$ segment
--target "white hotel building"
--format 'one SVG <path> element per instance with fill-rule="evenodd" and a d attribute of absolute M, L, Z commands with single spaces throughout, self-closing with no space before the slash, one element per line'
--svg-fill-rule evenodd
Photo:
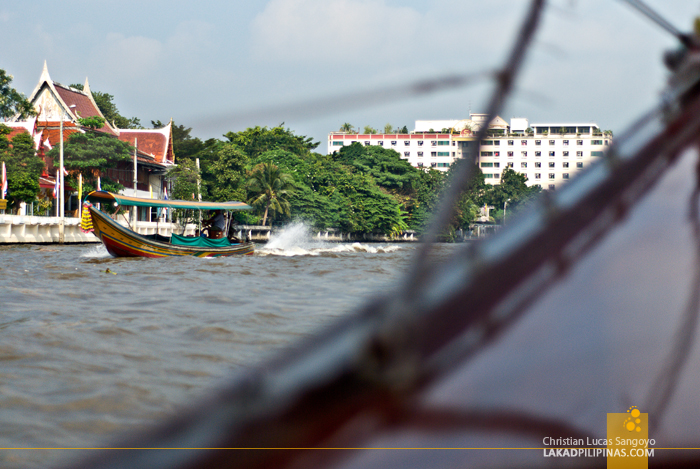
<path fill-rule="evenodd" d="M 545 189 L 553 190 L 575 176 L 578 172 L 599 160 L 612 142 L 612 135 L 603 134 L 596 123 L 531 123 L 525 118 L 511 118 L 510 125 L 500 117 L 496 117 L 489 126 L 489 136 L 484 138 L 479 146 L 477 162 L 489 184 L 499 184 L 501 174 L 507 167 L 526 175 L 529 185 L 539 184 Z M 460 120 L 416 121 L 416 129 L 409 134 L 353 134 L 341 132 L 331 132 L 328 137 L 328 154 L 336 151 L 341 147 L 357 142 L 365 146 L 376 145 L 395 150 L 414 167 L 447 170 L 455 160 L 468 156 L 476 148 L 475 135 L 488 116 L 481 114 L 470 114 L 470 119 Z"/>

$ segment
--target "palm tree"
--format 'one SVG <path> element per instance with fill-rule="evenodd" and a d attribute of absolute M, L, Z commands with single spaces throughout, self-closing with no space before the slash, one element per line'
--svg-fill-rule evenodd
<path fill-rule="evenodd" d="M 290 204 L 287 198 L 293 194 L 294 185 L 290 175 L 282 172 L 278 167 L 271 163 L 261 163 L 255 167 L 251 173 L 251 177 L 248 182 L 247 187 L 248 191 L 253 194 L 248 201 L 251 205 L 259 207 L 264 206 L 265 208 L 262 224 L 266 224 L 269 209 L 275 212 L 279 212 L 290 215 Z"/>
<path fill-rule="evenodd" d="M 339 130 L 343 132 L 350 133 L 354 132 L 353 131 L 353 126 L 349 123 L 344 123 L 340 128 Z"/>

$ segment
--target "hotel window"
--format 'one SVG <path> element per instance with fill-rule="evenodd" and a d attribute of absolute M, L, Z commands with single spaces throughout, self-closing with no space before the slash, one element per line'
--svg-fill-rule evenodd
<path fill-rule="evenodd" d="M 341 141 L 334 141 L 333 144 L 335 146 L 343 146 L 343 142 Z"/>
<path fill-rule="evenodd" d="M 537 168 L 541 168 L 542 163 L 540 162 L 535 162 L 535 167 Z"/>
<path fill-rule="evenodd" d="M 493 167 L 498 168 L 500 167 L 500 163 L 499 162 L 495 162 L 493 165 Z"/>
<path fill-rule="evenodd" d="M 398 145 L 397 144 L 397 141 L 391 141 L 391 145 L 394 146 Z"/>
<path fill-rule="evenodd" d="M 437 152 L 437 156 L 450 156 L 450 152 L 449 151 L 447 152 Z"/>
<path fill-rule="evenodd" d="M 499 155 L 500 157 L 500 153 L 501 152 L 498 151 L 494 152 L 494 156 L 498 157 Z"/>
<path fill-rule="evenodd" d="M 431 146 L 436 146 L 437 142 L 438 141 L 431 141 Z"/>
<path fill-rule="evenodd" d="M 411 145 L 410 144 L 410 141 L 406 140 L 405 142 L 404 140 L 404 145 L 407 146 Z"/>
<path fill-rule="evenodd" d="M 563 151 L 563 155 L 564 157 L 568 157 L 569 155 L 569 151 Z"/>
<path fill-rule="evenodd" d="M 493 174 L 490 174 L 486 173 L 485 175 L 484 173 L 484 178 L 487 179 L 493 178 Z"/>
<path fill-rule="evenodd" d="M 576 165 L 577 168 L 583 168 L 583 162 L 577 162 Z"/>
<path fill-rule="evenodd" d="M 562 179 L 569 179 L 569 173 L 563 173 L 562 177 L 564 178 Z"/>
<path fill-rule="evenodd" d="M 605 140 L 605 146 L 608 146 L 609 145 L 609 141 L 607 140 Z"/>
<path fill-rule="evenodd" d="M 549 168 L 555 168 L 555 163 L 553 162 L 549 162 L 548 165 Z"/>
<path fill-rule="evenodd" d="M 562 164 L 563 168 L 569 168 L 569 163 L 567 162 L 563 162 Z"/>
<path fill-rule="evenodd" d="M 405 157 L 409 157 L 410 156 L 410 152 L 409 151 L 405 151 L 404 154 Z"/>
<path fill-rule="evenodd" d="M 555 140 L 549 140 L 549 145 L 552 146 L 550 145 L 555 145 Z"/>
<path fill-rule="evenodd" d="M 535 155 L 536 157 L 540 157 L 541 155 L 541 151 L 535 151 Z"/>
<path fill-rule="evenodd" d="M 456 146 L 456 141 L 452 141 L 452 146 Z"/>
<path fill-rule="evenodd" d="M 563 144 L 564 146 L 568 146 L 569 144 L 569 140 L 563 140 Z"/>
<path fill-rule="evenodd" d="M 484 156 L 494 156 L 494 152 L 486 151 L 482 151 L 481 154 L 482 158 Z"/>
<path fill-rule="evenodd" d="M 604 156 L 603 155 L 603 152 L 601 151 L 591 151 L 591 156 L 600 157 Z"/>
<path fill-rule="evenodd" d="M 378 145 L 381 146 L 383 146 L 383 141 L 379 140 L 381 141 L 378 141 Z"/>
<path fill-rule="evenodd" d="M 423 141 L 421 140 L 418 141 L 418 146 L 422 146 L 423 145 Z"/>
<path fill-rule="evenodd" d="M 435 167 L 438 165 L 436 164 L 438 163 L 434 162 L 429 163 L 431 164 L 431 167 Z"/>
<path fill-rule="evenodd" d="M 367 146 L 371 145 L 370 144 L 370 141 L 364 141 L 364 145 Z"/>
<path fill-rule="evenodd" d="M 508 140 L 507 143 L 510 147 L 511 146 L 514 144 L 514 141 L 512 140 Z"/>
<path fill-rule="evenodd" d="M 603 140 L 592 140 L 591 143 L 593 145 L 603 145 Z"/>
<path fill-rule="evenodd" d="M 498 173 L 494 173 L 493 176 L 494 179 L 496 179 L 500 178 L 500 174 Z"/>
<path fill-rule="evenodd" d="M 549 173 L 549 175 L 548 175 L 550 180 L 556 179 L 555 178 L 555 173 Z"/>
<path fill-rule="evenodd" d="M 551 190 L 555 190 L 555 185 L 553 184 L 549 184 L 548 189 Z"/>
<path fill-rule="evenodd" d="M 539 146 L 540 144 L 541 146 L 541 140 L 535 140 L 535 145 Z"/>
<path fill-rule="evenodd" d="M 549 154 L 550 157 L 554 157 L 555 155 L 555 151 L 550 151 Z"/>
<path fill-rule="evenodd" d="M 507 154 L 508 157 L 513 157 L 513 153 L 515 152 L 512 151 L 508 151 Z"/>
<path fill-rule="evenodd" d="M 480 166 L 483 168 L 488 167 L 493 167 L 493 163 L 491 162 L 481 162 Z"/>
<path fill-rule="evenodd" d="M 526 146 L 527 144 L 527 140 L 521 140 L 521 145 Z"/>
<path fill-rule="evenodd" d="M 577 140 L 577 145 L 583 145 L 583 140 Z"/>
<path fill-rule="evenodd" d="M 506 164 L 506 168 L 513 168 L 513 162 L 507 162 Z"/>
<path fill-rule="evenodd" d="M 521 168 L 527 168 L 527 162 L 521 162 Z"/>
<path fill-rule="evenodd" d="M 535 179 L 541 179 L 541 174 L 539 173 L 535 173 Z"/>
<path fill-rule="evenodd" d="M 438 141 L 438 146 L 448 146 L 450 142 L 448 141 Z"/>
<path fill-rule="evenodd" d="M 419 167 L 423 167 L 424 163 L 423 165 L 423 162 L 418 162 L 417 165 Z"/>
<path fill-rule="evenodd" d="M 495 146 L 500 146 L 500 140 L 495 140 L 494 143 Z"/>
<path fill-rule="evenodd" d="M 431 152 L 431 157 L 435 157 L 437 156 L 437 152 Z"/>
<path fill-rule="evenodd" d="M 423 152 L 422 151 L 418 151 L 417 154 L 418 157 L 422 157 L 423 156 Z"/>
<path fill-rule="evenodd" d="M 521 156 L 526 157 L 527 157 L 527 151 L 521 151 Z"/>
<path fill-rule="evenodd" d="M 492 145 L 494 144 L 493 140 L 482 140 L 481 143 L 481 145 Z"/>
<path fill-rule="evenodd" d="M 437 167 L 449 167 L 450 165 L 450 163 L 437 163 Z"/>
<path fill-rule="evenodd" d="M 452 152 L 452 156 L 454 157 L 455 156 L 455 152 Z"/>
<path fill-rule="evenodd" d="M 583 156 L 583 152 L 581 151 L 577 151 L 576 154 L 577 157 L 581 157 Z"/>

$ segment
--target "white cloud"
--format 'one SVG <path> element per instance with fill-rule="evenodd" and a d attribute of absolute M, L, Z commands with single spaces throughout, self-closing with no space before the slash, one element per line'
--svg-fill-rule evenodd
<path fill-rule="evenodd" d="M 404 51 L 407 44 L 413 43 L 421 21 L 421 15 L 412 8 L 387 6 L 383 0 L 330 0 L 321 2 L 314 0 L 271 0 L 263 12 L 252 21 L 253 52 L 263 59 L 297 62 L 301 60 L 313 61 L 367 58 L 368 62 L 388 60 Z"/>

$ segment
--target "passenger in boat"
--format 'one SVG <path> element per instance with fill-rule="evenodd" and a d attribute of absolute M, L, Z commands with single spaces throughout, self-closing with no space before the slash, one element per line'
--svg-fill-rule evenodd
<path fill-rule="evenodd" d="M 226 225 L 225 215 L 223 210 L 215 210 L 213 216 L 203 222 L 203 228 L 207 230 L 208 238 L 213 239 L 219 239 L 224 236 L 224 232 Z"/>

